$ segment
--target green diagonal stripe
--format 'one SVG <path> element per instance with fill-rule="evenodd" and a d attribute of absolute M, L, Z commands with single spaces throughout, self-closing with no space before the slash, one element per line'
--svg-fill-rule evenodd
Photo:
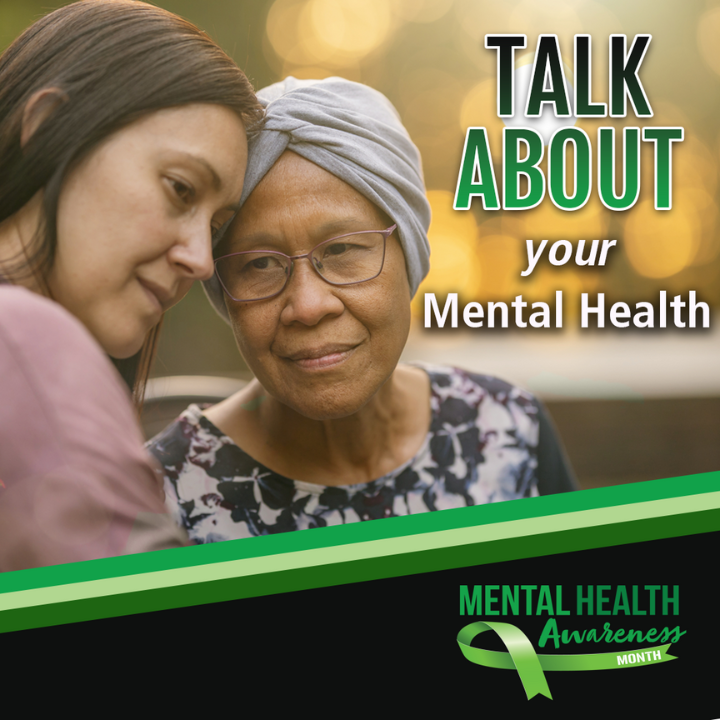
<path fill-rule="evenodd" d="M 690 485 L 712 491 L 666 498 L 667 481 L 646 483 L 648 500 L 641 502 L 636 488 L 628 495 L 633 501 L 623 505 L 599 506 L 593 490 L 566 496 L 545 497 L 458 510 L 286 534 L 281 544 L 278 536 L 265 537 L 5 574 L 0 575 L 0 632 L 76 620 L 81 617 L 105 617 L 175 607 L 459 567 L 653 539 L 712 531 L 720 528 L 720 473 L 711 473 L 681 485 L 685 492 Z M 577 511 L 568 498 L 581 498 L 587 492 L 593 502 L 576 502 Z M 543 510 L 556 509 L 555 513 L 537 513 L 539 505 Z M 484 523 L 469 523 L 472 518 L 490 520 Z M 287 541 L 292 539 L 294 547 L 289 551 Z M 612 493 L 615 500 L 624 494 Z"/>
<path fill-rule="evenodd" d="M 688 496 L 707 496 L 720 491 L 720 472 L 703 474 L 541 497 L 385 519 L 380 522 L 365 522 L 331 527 L 304 532 L 287 533 L 158 552 L 0 574 L 0 593 L 67 583 L 224 562 L 244 558 L 257 557 L 413 535 L 511 522 L 600 509 L 610 511 L 616 507 L 668 499 L 679 500 Z M 716 507 L 712 502 L 706 508 Z"/>
<path fill-rule="evenodd" d="M 227 578 L 278 572 L 283 570 L 317 566 L 390 555 L 395 556 L 443 547 L 452 547 L 496 540 L 538 535 L 581 527 L 604 525 L 647 517 L 677 514 L 711 506 L 720 509 L 720 492 L 707 495 L 696 496 L 597 510 L 475 527 L 450 530 L 316 549 L 263 557 L 247 558 L 217 563 L 88 581 L 5 593 L 0 595 L 0 611 L 26 606 L 69 601 L 83 598 L 181 585 L 190 582 L 200 583 Z"/>

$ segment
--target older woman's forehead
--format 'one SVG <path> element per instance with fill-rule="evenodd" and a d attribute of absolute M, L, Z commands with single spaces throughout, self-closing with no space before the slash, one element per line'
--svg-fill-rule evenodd
<path fill-rule="evenodd" d="M 250 195 L 246 203 L 250 203 L 253 198 L 268 192 L 275 193 L 291 191 L 308 194 L 313 190 L 321 189 L 326 192 L 332 192 L 336 194 L 347 194 L 352 197 L 357 197 L 364 200 L 364 196 L 341 179 L 311 161 L 292 151 L 285 150 Z"/>
<path fill-rule="evenodd" d="M 285 151 L 249 196 L 239 213 L 237 225 L 252 226 L 264 225 L 272 222 L 285 213 L 292 212 L 299 219 L 310 221 L 318 214 L 327 215 L 350 214 L 374 220 L 387 219 L 385 213 L 363 195 L 343 180 L 292 151 Z"/>

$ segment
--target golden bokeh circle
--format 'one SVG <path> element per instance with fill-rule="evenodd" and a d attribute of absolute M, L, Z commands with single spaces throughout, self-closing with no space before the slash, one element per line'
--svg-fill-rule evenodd
<path fill-rule="evenodd" d="M 720 35 L 720 7 L 715 7 L 708 10 L 703 14 L 698 22 L 697 31 L 697 36 L 698 44 L 702 57 L 711 69 L 718 74 L 720 74 L 720 44 L 717 39 Z"/>
<path fill-rule="evenodd" d="M 655 279 L 669 277 L 678 273 L 687 267 L 692 262 L 700 244 L 700 222 L 692 206 L 681 207 L 677 206 L 668 211 L 655 211 L 653 200 L 645 200 L 630 211 L 626 221 L 623 246 L 633 268 L 642 276 Z"/>
<path fill-rule="evenodd" d="M 482 270 L 478 250 L 478 234 L 477 225 L 471 212 L 461 212 L 453 210 L 453 193 L 436 190 L 426 193 L 432 209 L 432 220 L 428 233 L 431 250 L 430 263 L 430 271 L 421 284 L 415 299 L 414 306 L 416 312 L 422 312 L 423 296 L 425 292 L 433 292 L 440 296 L 449 293 L 457 293 L 464 298 L 473 298 L 482 280 Z"/>

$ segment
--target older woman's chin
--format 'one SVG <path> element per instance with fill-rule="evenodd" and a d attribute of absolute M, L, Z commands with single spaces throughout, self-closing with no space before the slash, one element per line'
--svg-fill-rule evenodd
<path fill-rule="evenodd" d="M 290 394 L 281 394 L 269 393 L 276 400 L 298 414 L 310 420 L 319 422 L 339 420 L 356 414 L 374 398 L 379 388 L 374 388 L 372 392 L 353 392 L 353 388 L 341 388 L 333 387 L 326 391 L 302 392 L 294 392 Z"/>

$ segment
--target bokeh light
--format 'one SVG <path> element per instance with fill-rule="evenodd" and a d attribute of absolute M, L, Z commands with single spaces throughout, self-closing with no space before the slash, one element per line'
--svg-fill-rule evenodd
<path fill-rule="evenodd" d="M 720 75 L 720 43 L 717 41 L 720 36 L 720 7 L 715 7 L 708 10 L 700 17 L 697 27 L 697 36 L 699 49 L 703 58 L 710 68 Z"/>
<path fill-rule="evenodd" d="M 701 242 L 701 224 L 695 209 L 687 205 L 683 207 L 678 205 L 668 211 L 660 213 L 654 209 L 652 200 L 644 200 L 631 210 L 625 223 L 624 242 L 625 251 L 632 266 L 639 274 L 649 278 L 663 278 L 671 276 L 685 269 L 693 260 Z"/>
<path fill-rule="evenodd" d="M 341 57 L 355 58 L 365 56 L 380 45 L 387 37 L 391 24 L 391 17 L 387 4 L 381 0 L 310 0 L 308 7 L 317 44 L 324 45 Z"/>
<path fill-rule="evenodd" d="M 576 9 L 582 3 L 569 0 L 544 0 L 540 2 L 533 0 L 521 0 L 514 8 L 509 18 L 509 24 L 513 29 L 513 33 L 530 35 L 535 39 L 540 33 L 555 34 L 567 41 L 571 41 L 574 34 L 581 33 L 587 30 L 583 24 Z M 572 48 L 561 44 L 561 50 L 571 52 Z M 573 58 L 570 53 L 567 59 Z"/>
<path fill-rule="evenodd" d="M 425 23 L 432 23 L 438 20 L 446 14 L 451 8 L 453 4 L 453 0 L 389 0 L 390 7 L 394 15 L 399 19 L 406 22 Z"/>
<path fill-rule="evenodd" d="M 287 63 L 298 66 L 324 64 L 338 68 L 353 66 L 383 43 L 391 30 L 391 14 L 386 4 L 380 0 L 276 0 L 269 10 L 266 25 L 268 39 L 275 53 Z"/>
<path fill-rule="evenodd" d="M 478 249 L 478 227 L 471 212 L 457 212 L 453 210 L 453 194 L 446 191 L 429 191 L 428 196 L 432 212 L 432 219 L 428 234 L 431 249 L 430 272 L 420 286 L 413 303 L 414 313 L 419 317 L 423 311 L 423 295 L 427 292 L 435 292 L 439 297 L 452 292 L 464 299 L 473 299 L 482 283 L 483 276 Z"/>
<path fill-rule="evenodd" d="M 462 101 L 459 117 L 459 125 L 463 135 L 468 127 L 486 127 L 488 140 L 492 157 L 496 163 L 502 162 L 502 132 L 504 125 L 502 121 L 497 115 L 496 89 L 497 85 L 496 79 L 492 77 L 479 83 L 470 89 L 465 95 Z"/>
<path fill-rule="evenodd" d="M 519 281 L 521 272 L 524 268 L 525 252 L 524 243 L 517 238 L 500 234 L 485 234 L 485 223 L 480 227 L 479 240 L 477 251 L 481 266 L 485 271 L 475 294 L 480 301 L 505 300 L 513 297 L 522 291 Z"/>

